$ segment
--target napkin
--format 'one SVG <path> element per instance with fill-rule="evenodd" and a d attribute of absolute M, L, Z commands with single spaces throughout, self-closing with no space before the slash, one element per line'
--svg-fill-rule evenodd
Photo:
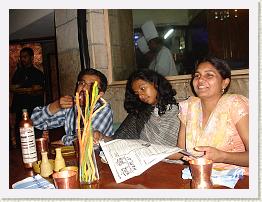
<path fill-rule="evenodd" d="M 241 179 L 242 178 L 244 173 L 244 169 L 239 167 L 233 169 L 225 170 L 217 171 L 219 170 L 212 169 L 211 178 L 213 184 L 216 185 L 220 185 L 225 186 L 230 188 L 234 188 L 239 179 Z M 182 178 L 185 179 L 192 179 L 191 173 L 189 167 L 182 169 Z"/>
<path fill-rule="evenodd" d="M 42 177 L 38 174 L 38 175 L 26 178 L 13 184 L 12 187 L 14 189 L 55 189 L 55 186 L 51 183 Z"/>

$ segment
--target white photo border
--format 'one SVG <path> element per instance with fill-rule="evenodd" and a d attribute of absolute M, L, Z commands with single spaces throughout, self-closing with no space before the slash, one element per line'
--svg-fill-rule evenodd
<path fill-rule="evenodd" d="M 262 142 L 258 132 L 258 120 L 261 125 L 261 119 L 258 113 L 259 102 L 258 101 L 261 96 L 261 83 L 258 89 L 258 75 L 261 79 L 261 71 L 258 71 L 258 43 L 259 45 L 258 36 L 258 19 L 259 1 L 253 0 L 237 0 L 231 1 L 225 0 L 215 1 L 197 0 L 199 1 L 187 0 L 180 1 L 174 0 L 162 0 L 161 2 L 152 0 L 148 3 L 135 0 L 131 1 L 108 0 L 108 1 L 97 0 L 93 2 L 76 0 L 71 1 L 66 0 L 60 1 L 47 0 L 43 2 L 27 1 L 16 1 L 8 2 L 1 10 L 1 17 L 3 21 L 4 33 L 2 30 L 1 50 L 1 80 L 4 84 L 4 88 L 0 91 L 3 98 L 1 104 L 2 124 L 2 139 L 0 143 L 2 150 L 1 154 L 2 172 L 0 183 L 1 191 L 0 197 L 5 198 L 22 198 L 33 199 L 42 198 L 57 199 L 61 198 L 74 199 L 86 198 L 104 200 L 113 198 L 124 199 L 164 199 L 193 199 L 227 199 L 258 199 L 259 195 L 259 179 L 258 166 L 261 159 L 260 153 L 258 153 L 258 144 Z M 250 160 L 249 189 L 192 190 L 162 189 L 115 190 L 111 189 L 105 190 L 36 190 L 21 190 L 9 189 L 9 182 L 8 175 L 9 171 L 8 138 L 8 121 L 9 113 L 8 109 L 9 103 L 8 97 L 9 91 L 9 72 L 7 68 L 9 64 L 8 60 L 9 56 L 8 29 L 9 9 L 21 9 L 19 8 L 29 9 L 33 8 L 50 9 L 64 9 L 93 8 L 116 9 L 130 8 L 135 9 L 139 8 L 144 9 L 155 8 L 159 9 L 163 8 L 186 9 L 202 9 L 227 8 L 249 9 L 249 98 L 252 98 L 252 105 L 250 105 L 250 146 Z M 260 97 L 258 97 L 258 90 L 259 90 Z"/>

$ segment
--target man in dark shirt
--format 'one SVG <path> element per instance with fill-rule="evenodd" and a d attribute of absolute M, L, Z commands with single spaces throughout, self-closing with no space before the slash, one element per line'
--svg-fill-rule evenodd
<path fill-rule="evenodd" d="M 34 57 L 34 53 L 32 49 L 27 47 L 20 50 L 20 60 L 18 63 L 17 68 L 12 79 L 10 88 L 13 93 L 13 99 L 11 109 L 11 121 L 10 125 L 14 125 L 12 123 L 15 119 L 16 142 L 16 146 L 20 146 L 19 122 L 22 117 L 22 109 L 26 109 L 31 116 L 32 111 L 36 106 L 40 106 L 44 104 L 43 87 L 44 89 L 44 74 L 38 69 L 33 65 Z"/>

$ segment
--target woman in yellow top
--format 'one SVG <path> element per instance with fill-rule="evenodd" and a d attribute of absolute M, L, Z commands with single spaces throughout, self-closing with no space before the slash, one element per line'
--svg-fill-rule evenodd
<path fill-rule="evenodd" d="M 215 57 L 210 57 L 202 60 L 196 66 L 192 79 L 193 90 L 197 97 L 192 97 L 180 103 L 180 111 L 179 115 L 181 123 L 178 141 L 178 146 L 196 155 L 204 154 L 205 158 L 213 160 L 214 164 L 213 167 L 216 168 L 229 169 L 236 166 L 240 166 L 245 167 L 245 174 L 248 174 L 249 158 L 249 108 L 248 99 L 242 95 L 232 94 L 225 94 L 229 87 L 231 79 L 231 71 L 229 65 L 224 61 Z"/>

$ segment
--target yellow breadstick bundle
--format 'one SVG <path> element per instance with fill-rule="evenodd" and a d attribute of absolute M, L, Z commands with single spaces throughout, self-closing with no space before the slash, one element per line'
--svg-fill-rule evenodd
<path fill-rule="evenodd" d="M 92 123 L 92 118 L 94 114 L 95 114 L 103 108 L 106 104 L 105 100 L 103 100 L 103 106 L 101 107 L 94 113 L 94 109 L 97 101 L 99 100 L 100 96 L 98 95 L 99 91 L 98 90 L 98 85 L 96 81 L 93 86 L 92 91 L 91 100 L 89 100 L 89 95 L 87 89 L 86 91 L 85 108 L 85 112 L 83 112 L 80 106 L 80 98 L 78 93 L 76 93 L 77 118 L 77 123 L 79 143 L 80 157 L 80 180 L 85 181 L 90 181 L 97 180 L 96 174 L 97 166 L 94 161 L 93 158 L 93 144 Z M 81 135 L 80 122 L 82 118 L 83 124 L 84 122 L 84 127 Z"/>

